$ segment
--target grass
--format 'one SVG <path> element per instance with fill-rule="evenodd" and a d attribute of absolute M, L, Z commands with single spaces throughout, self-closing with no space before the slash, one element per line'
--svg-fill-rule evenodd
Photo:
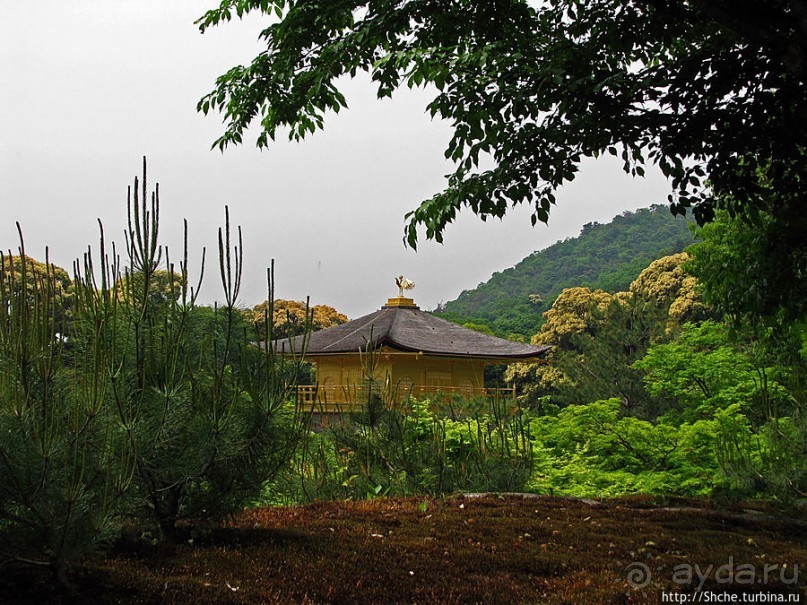
<path fill-rule="evenodd" d="M 356 502 L 324 502 L 303 506 L 249 510 L 222 527 L 184 528 L 185 541 L 175 546 L 155 545 L 141 539 L 121 541 L 108 556 L 86 560 L 74 579 L 79 602 L 132 604 L 395 603 L 660 603 L 660 590 L 693 592 L 700 582 L 696 574 L 691 585 L 678 584 L 673 577 L 675 566 L 697 564 L 702 573 L 712 565 L 703 589 L 742 592 L 748 586 L 724 584 L 714 573 L 718 566 L 739 570 L 739 565 L 752 566 L 761 576 L 764 565 L 787 565 L 783 582 L 780 567 L 771 572 L 768 583 L 752 587 L 756 590 L 804 593 L 807 570 L 791 585 L 793 566 L 807 567 L 807 523 L 762 512 L 718 509 L 703 501 L 661 507 L 646 497 L 602 502 L 548 497 L 484 496 L 442 499 L 384 499 Z M 63 600 L 36 571 L 20 570 L 0 581 L 0 603 L 53 603 Z M 653 577 L 646 587 L 634 590 L 628 583 L 629 565 L 646 564 Z"/>

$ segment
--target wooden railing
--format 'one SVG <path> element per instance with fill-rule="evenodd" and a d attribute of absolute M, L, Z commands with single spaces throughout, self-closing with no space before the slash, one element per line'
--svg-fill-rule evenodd
<path fill-rule="evenodd" d="M 443 401 L 457 399 L 490 398 L 515 400 L 515 387 L 505 388 L 460 387 L 444 386 L 427 386 L 419 385 L 391 390 L 383 388 L 379 385 L 299 385 L 296 390 L 296 403 L 301 410 L 328 413 L 350 412 L 358 410 L 374 397 L 378 397 L 382 401 L 400 405 L 411 399 L 429 398 L 436 401 Z"/>

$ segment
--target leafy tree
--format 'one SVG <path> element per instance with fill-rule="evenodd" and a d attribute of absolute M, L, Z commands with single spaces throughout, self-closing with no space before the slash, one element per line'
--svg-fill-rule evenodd
<path fill-rule="evenodd" d="M 600 290 L 593 291 L 587 288 L 570 288 L 563 291 L 550 310 L 544 313 L 545 322 L 533 339 L 534 343 L 554 346 L 547 358 L 548 364 L 515 364 L 508 369 L 507 378 L 531 405 L 543 407 L 545 397 L 559 405 L 582 404 L 603 398 L 619 398 L 626 410 L 654 417 L 667 408 L 660 391 L 648 393 L 643 384 L 642 373 L 634 364 L 641 359 L 651 345 L 667 341 L 674 337 L 684 320 L 698 320 L 709 316 L 711 312 L 699 298 L 694 278 L 685 273 L 683 266 L 688 258 L 686 254 L 676 254 L 653 261 L 630 285 L 629 291 L 612 295 Z"/>
<path fill-rule="evenodd" d="M 669 306 L 672 301 L 681 295 L 683 289 L 694 290 L 694 279 L 690 279 L 683 266 L 689 257 L 685 252 L 661 258 L 653 262 L 645 269 L 640 274 L 630 285 L 630 292 L 655 303 L 660 306 L 665 304 Z"/>
<path fill-rule="evenodd" d="M 554 303 L 551 309 L 544 314 L 545 322 L 540 331 L 533 339 L 533 344 L 548 345 L 563 348 L 572 348 L 572 335 L 583 333 L 595 334 L 604 320 L 603 313 L 612 303 L 615 297 L 601 290 L 592 291 L 587 288 L 577 287 L 564 290 Z"/>
<path fill-rule="evenodd" d="M 124 302 L 137 304 L 148 298 L 156 305 L 179 300 L 183 289 L 183 277 L 175 272 L 156 268 L 148 277 L 142 272 L 126 273 L 120 278 L 116 293 Z"/>
<path fill-rule="evenodd" d="M 613 302 L 613 296 L 601 290 L 593 291 L 587 288 L 577 287 L 564 290 L 557 298 L 551 309 L 544 313 L 545 321 L 540 330 L 532 339 L 532 344 L 553 345 L 544 362 L 535 364 L 513 364 L 508 367 L 504 375 L 507 382 L 515 386 L 525 404 L 541 409 L 544 405 L 543 397 L 550 396 L 555 403 L 567 403 L 564 393 L 573 392 L 578 386 L 566 370 L 566 364 L 560 360 L 578 359 L 582 351 L 578 346 L 577 337 L 582 334 L 596 335 L 603 324 L 603 313 Z"/>
<path fill-rule="evenodd" d="M 555 403 L 566 403 L 563 393 L 576 388 L 575 382 L 563 368 L 560 358 L 577 357 L 581 352 L 576 346 L 576 336 L 583 333 L 594 334 L 598 332 L 602 322 L 602 313 L 612 304 L 613 296 L 601 290 L 592 291 L 587 288 L 578 287 L 564 290 L 557 298 L 551 309 L 544 313 L 545 322 L 538 333 L 532 339 L 532 344 L 553 345 L 544 362 L 535 364 L 512 364 L 506 369 L 505 378 L 508 383 L 515 386 L 525 404 L 542 410 L 546 402 L 544 398 L 550 396 Z"/>
<path fill-rule="evenodd" d="M 270 304 L 267 300 L 254 306 L 251 310 L 245 310 L 243 313 L 245 320 L 249 323 L 261 334 L 265 333 L 267 325 L 268 309 L 272 307 L 272 339 L 283 339 L 299 335 L 307 330 L 318 331 L 347 322 L 347 316 L 328 305 L 316 305 L 312 307 L 303 302 L 279 299 Z"/>
<path fill-rule="evenodd" d="M 616 297 L 604 311 L 598 312 L 601 327 L 594 333 L 582 332 L 574 334 L 571 340 L 573 348 L 559 351 L 556 360 L 557 366 L 571 381 L 559 390 L 564 400 L 576 403 L 585 403 L 603 398 L 618 398 L 627 413 L 655 417 L 658 413 L 659 402 L 647 392 L 643 385 L 641 373 L 633 367 L 634 362 L 642 357 L 652 343 L 664 338 L 664 310 L 647 304 L 637 297 Z"/>
<path fill-rule="evenodd" d="M 588 497 L 614 496 L 629 493 L 651 493 L 669 495 L 710 495 L 723 480 L 716 451 L 718 429 L 714 420 L 678 425 L 655 423 L 624 415 L 624 410 L 618 398 L 567 407 L 555 413 L 536 418 L 529 427 L 534 441 L 535 469 L 527 488 L 534 491 Z"/>
<path fill-rule="evenodd" d="M 66 270 L 50 262 L 47 258 L 48 254 L 46 249 L 46 261 L 42 263 L 31 257 L 25 255 L 21 248 L 20 254 L 14 254 L 10 252 L 4 254 L 0 260 L 5 277 L 8 296 L 24 296 L 30 305 L 36 297 L 38 292 L 46 285 L 54 290 L 53 295 L 53 300 L 58 302 L 60 308 L 54 309 L 56 320 L 60 323 L 69 317 L 74 294 L 72 280 Z M 66 325 L 61 327 L 66 330 Z"/>
<path fill-rule="evenodd" d="M 735 332 L 754 346 L 753 362 L 758 374 L 758 392 L 764 397 L 755 399 L 748 412 L 751 419 L 750 429 L 755 439 L 755 448 L 743 450 L 739 442 L 725 450 L 738 455 L 728 457 L 736 477 L 745 479 L 747 484 L 788 497 L 805 494 L 805 468 L 804 445 L 807 441 L 807 301 L 804 294 L 807 274 L 807 257 L 801 247 L 804 238 L 788 228 L 783 228 L 781 216 L 771 212 L 758 212 L 754 227 L 725 213 L 719 213 L 716 221 L 698 231 L 699 242 L 690 248 L 693 259 L 686 266 L 700 281 L 704 299 L 727 316 Z M 749 458 L 752 450 L 757 452 L 755 459 Z M 769 187 L 765 194 L 774 195 Z"/>
<path fill-rule="evenodd" d="M 44 280 L 51 280 L 57 294 L 62 298 L 70 297 L 70 288 L 72 281 L 66 270 L 47 261 L 43 263 L 21 253 L 16 255 L 9 253 L 2 256 L 2 265 L 8 285 L 12 286 L 15 293 L 25 290 L 30 301 L 34 297 L 36 288 Z"/>
<path fill-rule="evenodd" d="M 739 404 L 744 414 L 761 422 L 770 418 L 770 411 L 778 406 L 773 400 L 783 404 L 790 398 L 786 389 L 775 380 L 776 369 L 762 365 L 767 361 L 759 348 L 747 347 L 743 350 L 732 340 L 727 325 L 710 321 L 697 325 L 688 324 L 674 341 L 652 347 L 642 359 L 635 363 L 635 367 L 643 371 L 646 387 L 651 394 L 674 400 L 677 405 L 677 415 L 689 420 L 711 417 L 717 410 L 724 409 L 733 404 Z"/>
<path fill-rule="evenodd" d="M 713 311 L 702 301 L 696 278 L 686 271 L 685 264 L 691 257 L 685 252 L 658 259 L 649 265 L 630 285 L 630 292 L 636 297 L 658 308 L 668 309 L 667 329 L 672 330 L 688 322 L 702 321 L 714 315 Z"/>
<path fill-rule="evenodd" d="M 418 225 L 424 225 L 427 237 L 440 240 L 446 227 L 465 206 L 483 218 L 503 216 L 511 204 L 532 204 L 532 221 L 547 221 L 558 188 L 574 179 L 583 158 L 607 152 L 622 157 L 625 172 L 642 176 L 646 160 L 656 163 L 672 181 L 671 209 L 678 214 L 691 207 L 699 223 L 710 219 L 718 206 L 749 216 L 761 208 L 771 210 L 788 233 L 804 233 L 801 205 L 805 196 L 807 83 L 807 11 L 802 0 L 685 1 L 587 0 L 433 2 L 426 0 L 334 3 L 322 0 L 224 0 L 197 21 L 202 31 L 253 10 L 278 16 L 259 34 L 266 47 L 248 66 L 236 66 L 218 78 L 216 88 L 197 104 L 201 112 L 222 111 L 226 130 L 214 145 L 221 148 L 240 143 L 249 124 L 259 121 L 258 145 L 264 147 L 286 127 L 290 138 L 299 139 L 323 126 L 325 114 L 347 106 L 338 78 L 367 71 L 378 85 L 378 97 L 390 96 L 399 86 L 431 86 L 436 91 L 428 112 L 449 122 L 454 130 L 445 155 L 457 164 L 446 188 L 408 215 L 406 240 L 415 247 Z M 479 154 L 491 154 L 494 166 L 482 172 L 478 169 Z M 763 190 L 775 192 L 775 206 Z M 792 243 L 804 250 L 804 239 Z"/>
<path fill-rule="evenodd" d="M 697 237 L 699 241 L 689 249 L 693 258 L 686 269 L 701 281 L 704 298 L 717 309 L 735 319 L 772 326 L 780 325 L 807 318 L 807 252 L 795 238 L 803 241 L 807 229 L 803 219 L 791 225 L 784 225 L 773 213 L 760 212 L 754 226 L 732 217 L 727 213 L 719 213 L 716 221 L 698 230 Z M 798 233 L 793 229 L 800 225 Z"/>

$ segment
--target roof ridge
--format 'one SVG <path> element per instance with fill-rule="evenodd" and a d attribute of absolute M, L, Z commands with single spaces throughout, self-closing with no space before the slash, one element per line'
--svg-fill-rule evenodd
<path fill-rule="evenodd" d="M 372 330 L 375 319 L 387 312 L 389 309 L 381 309 L 364 317 L 369 321 L 363 323 L 358 327 L 337 340 L 322 348 L 325 349 L 329 349 L 337 345 L 346 339 L 347 339 L 363 329 L 369 324 L 371 325 L 371 333 L 372 335 Z M 353 321 L 358 322 L 361 318 Z M 365 346 L 368 344 L 366 341 Z"/>
<path fill-rule="evenodd" d="M 393 342 L 396 342 L 392 335 L 398 322 L 398 311 L 402 309 L 406 309 L 406 307 L 394 307 L 394 313 L 393 318 L 386 336 Z"/>

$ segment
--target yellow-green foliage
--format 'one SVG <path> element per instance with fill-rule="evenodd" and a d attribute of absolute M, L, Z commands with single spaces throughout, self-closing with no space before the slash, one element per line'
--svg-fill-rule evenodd
<path fill-rule="evenodd" d="M 576 287 L 566 289 L 558 296 L 551 309 L 544 313 L 545 322 L 540 331 L 532 339 L 533 344 L 548 345 L 559 347 L 566 347 L 571 345 L 571 335 L 587 332 L 592 334 L 602 322 L 601 313 L 605 311 L 614 299 L 613 295 L 607 293 L 602 290 L 593 291 L 587 288 Z"/>
<path fill-rule="evenodd" d="M 567 388 L 573 386 L 572 382 L 556 365 L 546 364 L 537 364 L 517 363 L 507 366 L 504 376 L 508 385 L 515 386 L 518 398 L 522 405 L 528 405 L 534 407 L 540 407 L 543 399 L 548 399 L 557 392 L 558 388 Z"/>
<path fill-rule="evenodd" d="M 533 343 L 554 346 L 545 359 L 548 364 L 519 364 L 509 367 L 504 378 L 519 390 L 523 405 L 539 406 L 542 398 L 548 397 L 560 403 L 584 403 L 586 396 L 595 399 L 619 396 L 626 407 L 648 406 L 648 398 L 641 388 L 641 379 L 631 366 L 650 346 L 673 338 L 684 321 L 701 320 L 709 315 L 709 310 L 700 299 L 695 279 L 685 273 L 684 264 L 689 258 L 685 252 L 655 260 L 632 282 L 628 291 L 612 294 L 599 290 L 577 287 L 563 290 L 551 308 L 543 314 L 545 322 L 533 339 Z"/>
<path fill-rule="evenodd" d="M 669 318 L 668 329 L 672 329 L 686 322 L 699 321 L 710 316 L 710 311 L 701 299 L 695 278 L 686 271 L 685 265 L 691 257 L 684 252 L 658 259 L 649 265 L 630 285 L 630 293 L 659 307 L 668 309 Z"/>
<path fill-rule="evenodd" d="M 52 263 L 41 262 L 23 253 L 0 253 L 0 273 L 6 299 L 24 293 L 28 304 L 32 303 L 37 291 L 50 297 L 56 321 L 60 323 L 69 316 L 74 297 L 74 287 L 71 279 L 66 270 Z M 51 290 L 47 294 L 44 290 Z M 59 329 L 65 329 L 64 325 Z"/>
<path fill-rule="evenodd" d="M 573 381 L 553 362 L 560 352 L 573 348 L 573 337 L 579 334 L 596 334 L 603 321 L 604 313 L 612 303 L 614 296 L 601 290 L 593 291 L 587 288 L 577 287 L 563 290 L 556 300 L 551 309 L 543 314 L 546 320 L 541 329 L 532 339 L 532 344 L 553 346 L 546 358 L 547 363 L 533 364 L 518 363 L 508 366 L 505 372 L 505 379 L 508 384 L 516 386 L 521 402 L 526 405 L 536 406 L 541 397 L 554 394 L 558 389 L 573 386 Z"/>
<path fill-rule="evenodd" d="M 273 338 L 285 338 L 301 334 L 307 327 L 312 331 L 321 330 L 347 322 L 348 317 L 329 305 L 316 305 L 308 307 L 305 302 L 279 299 L 274 301 L 273 308 Z M 244 319 L 255 327 L 262 334 L 266 328 L 266 320 L 269 304 L 267 300 L 250 309 L 243 311 Z"/>
<path fill-rule="evenodd" d="M 630 284 L 629 292 L 655 302 L 659 305 L 667 304 L 678 296 L 684 281 L 688 276 L 683 267 L 683 263 L 689 259 L 686 252 L 663 257 L 653 262 Z"/>
<path fill-rule="evenodd" d="M 670 495 L 709 495 L 722 478 L 715 450 L 717 422 L 710 420 L 676 426 L 662 423 L 654 423 L 623 415 L 619 400 L 612 399 L 581 406 L 570 406 L 551 416 L 543 416 L 532 421 L 530 427 L 535 453 L 534 471 L 527 488 L 536 492 L 592 497 L 614 496 L 629 493 L 650 493 Z"/>
<path fill-rule="evenodd" d="M 3 269 L 7 274 L 9 283 L 14 282 L 18 284 L 25 283 L 27 288 L 31 289 L 35 280 L 51 279 L 53 287 L 66 292 L 71 284 L 71 280 L 66 270 L 51 263 L 42 263 L 29 256 L 17 254 L 8 253 L 3 255 L 2 262 Z"/>
<path fill-rule="evenodd" d="M 182 275 L 175 272 L 162 269 L 158 269 L 149 272 L 147 285 L 143 271 L 136 271 L 128 272 L 118 280 L 115 291 L 122 302 L 135 305 L 142 305 L 144 300 L 149 300 L 151 304 L 158 305 L 178 301 L 181 297 L 185 280 Z"/>

